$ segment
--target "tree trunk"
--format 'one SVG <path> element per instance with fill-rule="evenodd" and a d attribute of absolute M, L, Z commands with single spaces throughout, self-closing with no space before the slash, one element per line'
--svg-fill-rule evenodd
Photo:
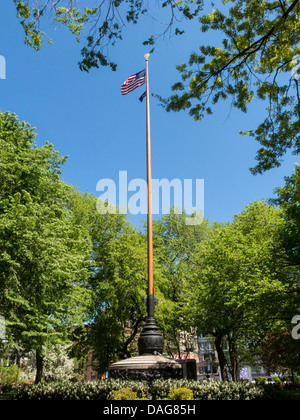
<path fill-rule="evenodd" d="M 295 382 L 294 371 L 292 367 L 291 370 L 292 383 L 295 384 Z"/>
<path fill-rule="evenodd" d="M 229 344 L 229 350 L 231 365 L 231 372 L 233 381 L 237 381 L 240 379 L 239 376 L 239 362 L 236 344 L 235 340 L 233 338 L 229 336 L 228 338 Z"/>
<path fill-rule="evenodd" d="M 219 365 L 220 365 L 221 377 L 223 381 L 227 381 L 229 380 L 227 370 L 227 366 L 225 355 L 223 349 L 223 339 L 224 337 L 222 335 L 216 334 L 215 339 L 215 345 L 218 357 Z"/>
<path fill-rule="evenodd" d="M 36 373 L 35 384 L 37 384 L 41 382 L 43 373 L 43 358 L 39 350 L 36 350 Z"/>
<path fill-rule="evenodd" d="M 128 348 L 131 343 L 135 338 L 137 334 L 139 326 L 143 320 L 145 318 L 141 316 L 142 317 L 138 318 L 129 337 L 124 343 L 119 353 L 120 357 L 120 359 L 122 359 L 130 357 L 130 352 Z M 125 331 L 125 326 L 124 329 Z"/>

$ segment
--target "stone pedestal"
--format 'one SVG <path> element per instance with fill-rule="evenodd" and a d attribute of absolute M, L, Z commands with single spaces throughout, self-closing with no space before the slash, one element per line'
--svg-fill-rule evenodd
<path fill-rule="evenodd" d="M 130 380 L 139 380 L 150 381 L 161 378 L 166 379 L 196 379 L 196 360 L 179 360 L 159 355 L 148 354 L 126 359 L 115 363 L 109 367 L 108 378 Z"/>
<path fill-rule="evenodd" d="M 109 368 L 108 374 L 109 378 L 132 380 L 142 380 L 149 381 L 161 378 L 165 379 L 174 378 L 179 379 L 183 378 L 183 372 L 182 365 L 175 360 L 161 355 L 156 355 L 151 354 L 147 355 L 143 355 L 130 358 L 112 364 Z"/>
<path fill-rule="evenodd" d="M 147 310 L 148 316 L 142 332 L 139 338 L 138 343 L 139 355 L 143 355 L 145 354 L 149 355 L 162 354 L 164 347 L 164 340 L 158 329 L 154 315 L 155 303 L 157 302 L 153 295 L 149 295 L 147 298 Z"/>
<path fill-rule="evenodd" d="M 197 379 L 196 364 L 196 360 L 183 360 L 175 359 L 163 356 L 164 340 L 158 329 L 154 316 L 154 312 L 156 300 L 153 295 L 148 295 L 147 300 L 147 310 L 148 316 L 143 330 L 138 340 L 139 356 L 126 359 L 112 364 L 108 370 L 108 377 L 113 379 L 138 380 L 150 381 L 161 378 L 166 379 L 181 379 L 185 378 L 190 379 Z"/>

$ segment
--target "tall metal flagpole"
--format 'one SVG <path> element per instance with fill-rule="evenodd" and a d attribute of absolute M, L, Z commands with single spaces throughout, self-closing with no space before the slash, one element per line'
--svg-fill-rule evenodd
<path fill-rule="evenodd" d="M 151 159 L 151 142 L 150 119 L 150 106 L 149 83 L 149 78 L 148 61 L 151 54 L 145 54 L 144 58 L 146 59 L 146 123 L 146 133 L 147 165 L 147 177 L 148 195 L 147 200 L 148 204 L 147 223 L 148 249 L 148 295 L 154 295 L 153 278 L 153 234 L 152 211 L 152 182 Z"/>
<path fill-rule="evenodd" d="M 148 62 L 150 54 L 145 54 L 146 64 L 146 126 L 146 131 L 147 139 L 146 143 L 147 153 L 147 178 L 148 200 L 147 223 L 148 251 L 148 287 L 146 303 L 147 301 L 147 317 L 145 321 L 143 329 L 138 340 L 138 344 L 139 356 L 130 358 L 112 364 L 109 368 L 109 377 L 121 379 L 140 380 L 152 380 L 159 377 L 167 379 L 172 378 L 184 377 L 183 367 L 182 363 L 180 363 L 163 355 L 164 345 L 164 340 L 158 329 L 154 315 L 155 311 L 155 304 L 157 301 L 154 296 L 153 277 L 153 237 L 152 214 L 152 185 L 151 162 L 150 116 L 150 104 L 149 81 Z M 125 83 L 124 94 L 128 93 L 128 90 Z M 136 75 L 132 75 L 133 84 L 136 80 Z M 187 374 L 192 370 L 186 368 Z M 144 98 L 144 93 L 140 99 Z M 196 374 L 192 379 L 196 379 Z M 144 77 L 144 69 L 142 73 Z M 196 364 L 194 371 L 196 372 Z"/>
<path fill-rule="evenodd" d="M 152 184 L 151 161 L 151 144 L 150 121 L 150 104 L 149 81 L 148 61 L 151 54 L 145 54 L 144 58 L 146 59 L 146 137 L 147 163 L 148 210 L 147 215 L 147 228 L 148 250 L 148 282 L 147 305 L 147 319 L 143 330 L 140 336 L 138 344 L 139 350 L 139 354 L 151 354 L 162 353 L 164 346 L 164 340 L 158 330 L 154 316 L 155 308 L 155 303 L 153 281 L 153 234 L 152 211 Z"/>

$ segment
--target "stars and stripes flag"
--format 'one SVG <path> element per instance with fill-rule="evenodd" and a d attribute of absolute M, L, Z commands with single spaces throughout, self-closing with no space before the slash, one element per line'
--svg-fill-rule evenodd
<path fill-rule="evenodd" d="M 121 91 L 122 95 L 125 95 L 132 91 L 138 87 L 142 86 L 146 81 L 146 69 L 145 69 L 135 74 L 131 75 L 130 75 L 122 85 L 121 87 Z"/>

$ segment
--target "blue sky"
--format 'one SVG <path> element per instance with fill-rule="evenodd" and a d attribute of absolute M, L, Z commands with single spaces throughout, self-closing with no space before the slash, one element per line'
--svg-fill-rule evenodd
<path fill-rule="evenodd" d="M 97 196 L 96 186 L 99 179 L 108 178 L 118 181 L 119 171 L 128 171 L 128 180 L 146 177 L 146 138 L 145 101 L 141 104 L 138 99 L 144 90 L 144 86 L 125 96 L 121 96 L 120 87 L 124 80 L 131 74 L 141 70 L 145 67 L 144 55 L 149 50 L 141 44 L 157 27 L 150 18 L 144 20 L 143 25 L 129 26 L 124 33 L 124 39 L 110 50 L 111 59 L 117 61 L 119 67 L 115 73 L 107 68 L 94 69 L 89 73 L 81 72 L 78 67 L 81 47 L 66 29 L 51 24 L 46 29 L 55 43 L 51 46 L 46 43 L 38 53 L 25 45 L 23 30 L 17 19 L 13 1 L 2 1 L 0 7 L 0 54 L 6 59 L 6 80 L 0 80 L 0 110 L 13 112 L 36 128 L 38 145 L 44 144 L 48 139 L 61 154 L 70 156 L 63 168 L 63 177 L 65 181 Z M 195 122 L 185 113 L 166 113 L 155 98 L 151 98 L 152 177 L 158 179 L 204 179 L 205 191 L 204 215 L 212 222 L 216 221 L 223 222 L 232 220 L 233 216 L 243 210 L 247 204 L 255 200 L 272 197 L 274 188 L 283 184 L 283 177 L 291 174 L 298 157 L 288 155 L 280 168 L 272 170 L 262 175 L 253 176 L 248 169 L 256 164 L 254 158 L 259 145 L 251 138 L 240 136 L 237 131 L 253 129 L 262 121 L 265 112 L 262 102 L 253 102 L 247 114 L 231 108 L 229 102 L 224 102 L 215 108 L 213 116 L 209 116 L 200 122 Z M 187 26 L 186 36 L 161 39 L 149 61 L 150 91 L 167 97 L 170 93 L 170 86 L 180 78 L 174 66 L 187 60 L 190 52 L 206 40 L 195 23 Z M 140 218 L 133 217 L 133 223 L 139 223 Z"/>

